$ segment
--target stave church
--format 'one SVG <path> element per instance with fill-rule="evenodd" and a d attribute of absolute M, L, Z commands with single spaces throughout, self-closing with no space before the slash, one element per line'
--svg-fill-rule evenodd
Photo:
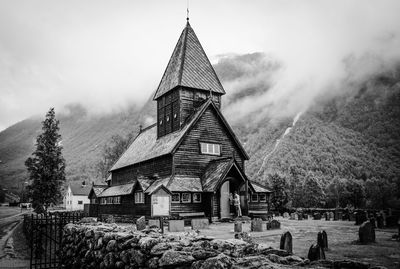
<path fill-rule="evenodd" d="M 193 217 L 200 216 L 207 217 L 211 221 L 235 217 L 235 209 L 232 203 L 232 197 L 237 193 L 240 197 L 240 205 L 243 215 L 268 212 L 270 191 L 264 186 L 250 180 L 245 173 L 245 162 L 250 159 L 244 148 L 221 112 L 222 101 L 225 91 L 215 71 L 188 20 L 180 36 L 153 98 L 157 105 L 157 122 L 141 130 L 128 148 L 111 168 L 107 186 L 93 186 L 89 195 L 90 203 L 90 214 L 98 216 L 103 214 L 124 215 L 136 218 L 144 215 L 149 218 L 162 216 L 171 217 Z"/>

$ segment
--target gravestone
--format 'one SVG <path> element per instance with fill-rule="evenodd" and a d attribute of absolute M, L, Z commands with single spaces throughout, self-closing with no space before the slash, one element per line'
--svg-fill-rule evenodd
<path fill-rule="evenodd" d="M 183 232 L 184 230 L 184 220 L 169 220 L 168 225 L 169 223 L 168 228 L 169 232 Z"/>
<path fill-rule="evenodd" d="M 326 222 L 327 221 L 331 220 L 330 219 L 330 215 L 329 212 L 325 212 L 324 214 Z"/>
<path fill-rule="evenodd" d="M 282 234 L 280 241 L 280 249 L 284 250 L 290 253 L 292 253 L 292 234 L 291 236 L 290 232 L 284 232 L 286 233 Z"/>
<path fill-rule="evenodd" d="M 267 230 L 280 229 L 280 225 L 281 225 L 279 221 L 272 219 L 274 220 L 272 220 L 268 222 L 267 223 Z"/>
<path fill-rule="evenodd" d="M 323 259 L 325 259 L 325 254 L 324 249 L 320 246 L 318 244 L 314 246 L 314 243 L 310 248 L 308 254 L 308 259 L 311 261 L 315 261 Z"/>
<path fill-rule="evenodd" d="M 207 229 L 209 226 L 209 222 L 208 218 L 196 218 L 191 220 L 191 225 L 193 230 L 203 229 Z"/>
<path fill-rule="evenodd" d="M 149 228 L 153 228 L 157 227 L 155 228 L 160 228 L 160 220 L 156 219 L 150 219 L 149 218 L 148 223 Z"/>
<path fill-rule="evenodd" d="M 335 215 L 334 212 L 329 212 L 329 216 L 330 220 L 334 220 Z"/>
<path fill-rule="evenodd" d="M 371 224 L 374 230 L 375 228 L 376 230 L 376 219 L 374 217 L 370 217 L 369 220 L 369 221 Z"/>
<path fill-rule="evenodd" d="M 321 247 L 323 250 L 327 250 L 328 248 L 328 244 L 327 233 L 324 231 L 320 232 L 319 232 L 317 236 L 317 245 Z"/>
<path fill-rule="evenodd" d="M 369 221 L 366 221 L 360 226 L 359 231 L 359 242 L 363 244 L 367 244 L 370 243 L 375 242 L 375 231 L 372 225 Z"/>
<path fill-rule="evenodd" d="M 144 216 L 141 217 L 136 220 L 136 227 L 138 231 L 140 231 L 146 229 L 146 221 Z"/>
<path fill-rule="evenodd" d="M 314 213 L 313 216 L 314 220 L 321 220 L 321 215 L 318 211 L 317 213 Z"/>
<path fill-rule="evenodd" d="M 251 231 L 254 232 L 262 232 L 263 230 L 263 223 L 262 219 L 256 218 L 251 221 Z"/>
<path fill-rule="evenodd" d="M 290 220 L 295 220 L 295 216 L 294 213 L 291 213 L 290 216 Z"/>
<path fill-rule="evenodd" d="M 289 213 L 288 212 L 284 212 L 283 215 L 284 218 L 289 218 Z"/>
<path fill-rule="evenodd" d="M 242 231 L 242 222 L 235 222 L 234 225 L 234 232 L 237 233 L 241 233 Z"/>
<path fill-rule="evenodd" d="M 299 214 L 298 213 L 294 213 L 294 220 L 299 220 Z"/>
<path fill-rule="evenodd" d="M 352 222 L 356 221 L 356 214 L 358 213 L 355 212 L 353 213 L 349 213 L 349 221 L 353 221 Z"/>
<path fill-rule="evenodd" d="M 113 215 L 107 215 L 105 221 L 105 223 L 115 223 L 115 220 Z"/>

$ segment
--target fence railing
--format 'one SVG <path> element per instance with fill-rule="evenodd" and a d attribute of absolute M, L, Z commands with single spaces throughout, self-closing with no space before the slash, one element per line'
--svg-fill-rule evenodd
<path fill-rule="evenodd" d="M 60 264 L 59 254 L 62 246 L 63 229 L 66 224 L 77 222 L 88 215 L 83 212 L 52 212 L 45 214 L 40 214 L 24 215 L 24 232 L 30 246 L 31 255 L 30 256 L 30 268 L 59 268 Z"/>

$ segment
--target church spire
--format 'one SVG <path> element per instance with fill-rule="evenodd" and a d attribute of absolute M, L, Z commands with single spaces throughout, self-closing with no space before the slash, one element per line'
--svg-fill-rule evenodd
<path fill-rule="evenodd" d="M 189 22 L 189 17 L 187 12 L 187 23 L 176 45 L 154 97 L 154 101 L 168 92 L 179 86 L 206 91 L 211 91 L 223 95 L 225 92 L 214 70 L 196 35 Z"/>

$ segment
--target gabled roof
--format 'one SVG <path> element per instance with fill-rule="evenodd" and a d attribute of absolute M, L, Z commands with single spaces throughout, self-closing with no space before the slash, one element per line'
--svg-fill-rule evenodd
<path fill-rule="evenodd" d="M 92 186 L 93 185 L 82 185 L 82 183 L 80 182 L 71 182 L 69 185 L 70 188 L 73 195 L 84 196 L 88 196 L 89 192 L 90 193 Z"/>
<path fill-rule="evenodd" d="M 177 192 L 202 192 L 203 187 L 202 189 L 201 179 L 198 177 L 189 176 L 185 175 L 176 175 L 172 177 L 167 185 L 167 187 L 170 191 Z"/>
<path fill-rule="evenodd" d="M 270 189 L 265 186 L 253 181 L 249 181 L 249 182 L 253 187 L 255 191 L 255 192 L 259 193 L 261 192 L 272 193 L 272 191 Z"/>
<path fill-rule="evenodd" d="M 126 184 L 113 186 L 106 188 L 103 192 L 98 195 L 98 197 L 105 197 L 114 196 L 127 195 L 131 194 L 133 190 L 136 183 L 136 181 L 131 183 Z"/>
<path fill-rule="evenodd" d="M 88 195 L 90 197 L 92 193 L 97 197 L 99 197 L 99 195 L 109 186 L 105 185 L 93 185 Z"/>
<path fill-rule="evenodd" d="M 161 137 L 157 139 L 157 127 L 155 124 L 143 130 L 134 140 L 125 152 L 121 156 L 113 166 L 110 171 L 116 170 L 128 166 L 172 153 L 176 150 L 182 141 L 185 135 L 190 129 L 201 117 L 208 107 L 213 107 L 219 117 L 223 123 L 227 130 L 246 159 L 249 158 L 246 152 L 222 114 L 210 98 L 205 102 L 194 112 L 192 116 L 183 127 L 179 130 Z"/>
<path fill-rule="evenodd" d="M 220 184 L 225 178 L 231 169 L 235 169 L 237 173 L 241 176 L 244 181 L 247 180 L 247 176 L 245 174 L 237 164 L 233 158 L 224 158 L 216 160 L 210 162 L 205 171 L 201 180 L 204 192 L 212 192 L 216 191 Z M 253 186 L 249 184 L 249 187 L 254 191 Z"/>
<path fill-rule="evenodd" d="M 164 177 L 156 180 L 145 190 L 145 193 L 152 194 L 156 189 L 157 191 L 162 184 L 165 188 L 169 182 L 169 181 L 171 177 L 169 175 L 168 177 Z"/>
<path fill-rule="evenodd" d="M 221 94 L 226 94 L 215 72 L 196 35 L 188 21 L 187 24 L 182 33 L 176 45 L 154 97 L 155 100 L 166 93 L 178 86 L 182 86 L 210 91 Z"/>

